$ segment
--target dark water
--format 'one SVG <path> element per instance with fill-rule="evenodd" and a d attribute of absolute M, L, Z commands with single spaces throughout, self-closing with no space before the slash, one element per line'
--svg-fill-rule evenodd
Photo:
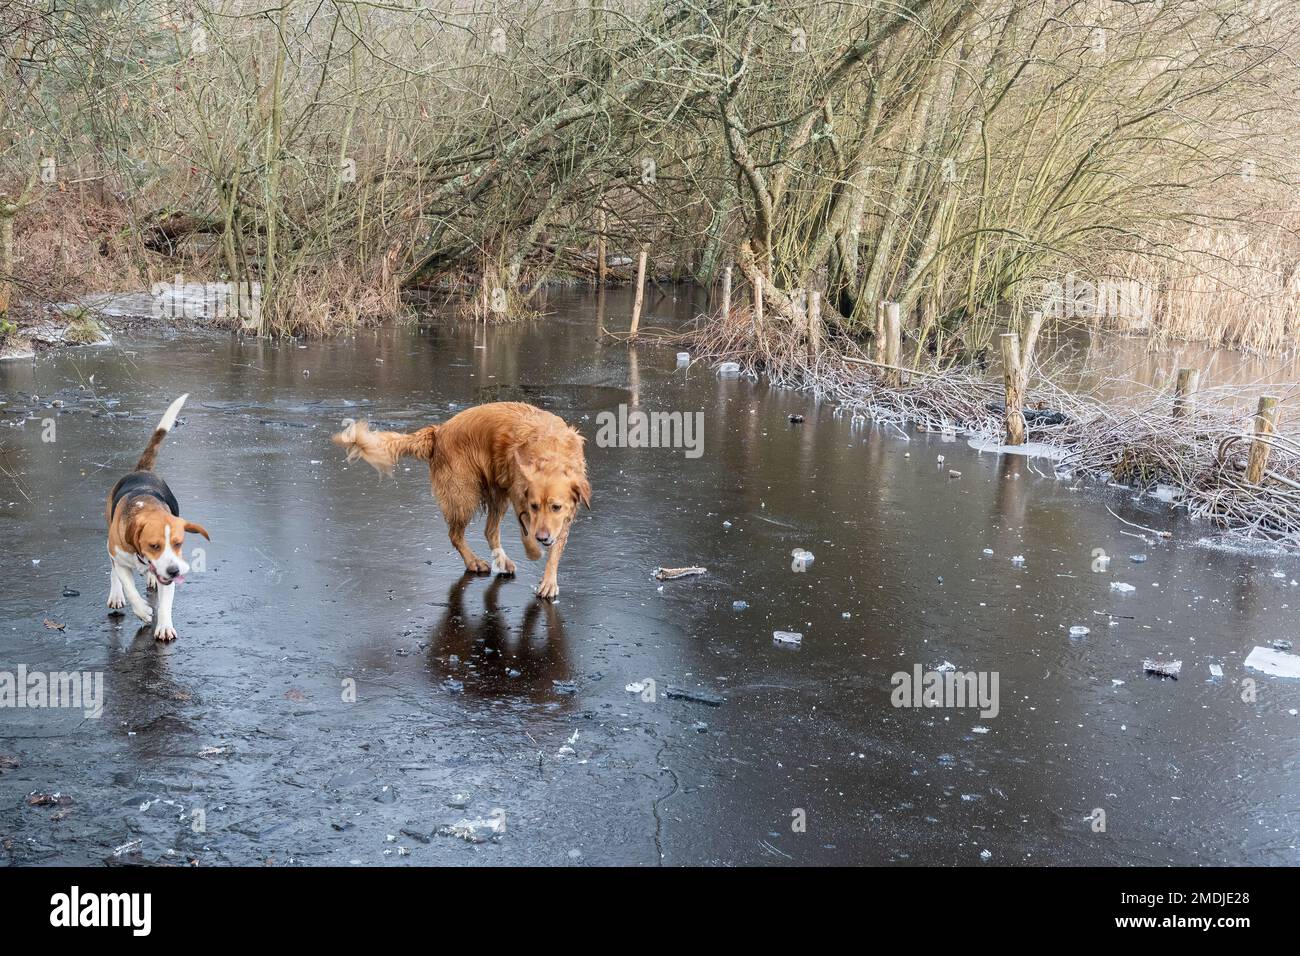
<path fill-rule="evenodd" d="M 15 863 L 289 863 L 968 864 L 1300 863 L 1299 682 L 1243 669 L 1251 647 L 1296 636 L 1297 558 L 1204 546 L 1201 528 L 1127 492 L 1052 479 L 1050 465 L 972 451 L 961 441 L 856 428 L 804 396 L 676 367 L 673 350 L 599 344 L 591 299 L 552 297 L 547 321 L 504 328 L 429 326 L 306 345 L 218 338 L 134 339 L 0 368 L 0 477 L 0 668 L 103 672 L 105 711 L 98 720 L 70 710 L 0 709 L 0 858 Z M 522 569 L 518 579 L 462 578 L 419 462 L 382 481 L 365 465 L 346 466 L 327 436 L 347 416 L 414 428 L 481 400 L 528 399 L 564 415 L 587 435 L 594 504 L 572 533 L 555 606 L 533 599 L 540 573 L 508 528 L 504 542 Z M 192 396 L 159 461 L 186 514 L 212 530 L 204 571 L 193 573 L 176 598 L 177 643 L 164 647 L 130 617 L 110 617 L 102 508 L 107 489 L 134 461 L 166 403 L 185 390 Z M 890 675 L 945 663 L 999 676 L 999 711 L 894 708 Z M 597 416 L 623 402 L 648 410 L 704 412 L 704 453 L 596 446 Z M 440 825 L 497 815 L 506 830 L 481 845 L 435 832 Z M 1134 521 L 1174 530 L 1173 541 L 1141 542 L 1106 507 Z M 1181 680 L 1143 676 L 1147 657 L 1182 658 Z M 653 569 L 695 564 L 708 575 L 659 584 Z M 656 325 L 687 317 L 687 302 L 651 302 Z M 666 695 L 669 686 L 718 695 L 720 706 Z M 30 806 L 30 793 L 61 793 L 71 803 Z M 775 645 L 775 629 L 803 632 L 801 647 Z M 791 571 L 793 548 L 816 554 L 805 573 Z M 609 324 L 617 327 L 628 303 L 611 295 Z M 653 702 L 624 687 L 653 679 Z M 1091 570 L 1097 548 L 1113 556 L 1106 571 Z M 41 441 L 45 417 L 55 418 L 56 441 Z M 470 543 L 486 556 L 479 525 Z"/>

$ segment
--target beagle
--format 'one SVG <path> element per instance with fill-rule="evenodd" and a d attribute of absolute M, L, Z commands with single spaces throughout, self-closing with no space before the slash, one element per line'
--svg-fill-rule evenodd
<path fill-rule="evenodd" d="M 181 519 L 177 500 L 166 483 L 153 472 L 156 455 L 164 439 L 173 426 L 188 395 L 184 394 L 171 404 L 157 426 L 134 471 L 118 481 L 108 496 L 106 511 L 108 524 L 107 548 L 111 561 L 111 587 L 106 606 L 117 611 L 129 602 L 135 615 L 147 624 L 153 621 L 153 611 L 136 589 L 132 572 L 146 573 L 148 588 L 158 590 L 158 613 L 153 635 L 159 640 L 170 641 L 177 637 L 172 615 L 175 588 L 183 581 L 190 567 L 181 554 L 185 532 L 194 532 L 210 540 L 208 533 L 201 525 Z"/>

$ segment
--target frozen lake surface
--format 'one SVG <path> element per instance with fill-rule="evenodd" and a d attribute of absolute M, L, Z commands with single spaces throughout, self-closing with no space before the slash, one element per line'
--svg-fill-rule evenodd
<path fill-rule="evenodd" d="M 1296 638 L 1300 559 L 1249 547 L 1207 547 L 1211 532 L 1130 491 L 1052 478 L 1052 462 L 970 448 L 965 439 L 859 429 L 806 396 L 676 365 L 676 349 L 599 344 L 593 298 L 551 295 L 547 320 L 505 327 L 388 328 L 326 343 L 261 342 L 224 335 L 117 338 L 113 345 L 0 366 L 0 670 L 103 672 L 103 717 L 66 709 L 0 709 L 0 859 L 9 863 L 336 864 L 1300 864 L 1300 681 L 1244 667 L 1253 648 Z M 327 438 L 345 416 L 410 430 L 481 401 L 527 399 L 562 415 L 586 435 L 594 504 L 573 529 L 554 606 L 534 600 L 540 570 L 506 534 L 518 579 L 464 578 L 419 462 L 406 461 L 391 481 L 344 460 Z M 212 531 L 204 563 L 177 594 L 177 642 L 162 646 L 133 617 L 109 616 L 103 504 L 108 488 L 131 467 L 168 402 L 184 391 L 192 396 L 158 460 L 186 515 Z M 702 451 L 597 446 L 598 417 L 619 408 L 704 414 Z M 895 673 L 996 674 L 997 714 L 971 707 L 895 707 Z M 1172 533 L 1172 540 L 1141 541 L 1106 511 Z M 687 302 L 658 301 L 645 325 L 687 318 Z M 1183 662 L 1177 681 L 1144 674 L 1146 660 Z M 659 582 L 654 569 L 692 566 L 708 573 Z M 609 326 L 623 327 L 628 301 L 611 294 Z M 485 554 L 480 521 L 469 540 Z"/>

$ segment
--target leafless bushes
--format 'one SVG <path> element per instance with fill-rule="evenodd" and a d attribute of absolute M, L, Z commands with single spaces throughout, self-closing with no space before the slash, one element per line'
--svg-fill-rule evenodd
<path fill-rule="evenodd" d="M 269 7 L 235 0 L 122 4 L 53 18 L 43 0 L 14 0 L 0 17 L 6 79 L 0 107 L 0 189 L 16 195 L 52 159 L 58 185 L 93 189 L 101 203 L 122 207 L 138 243 L 176 215 L 203 228 L 139 258 L 147 270 L 171 275 L 178 263 L 209 278 L 260 280 L 270 329 L 288 329 L 324 312 L 360 320 L 339 298 L 358 284 L 323 281 L 329 270 L 351 268 L 368 300 L 396 306 L 399 288 L 467 285 L 472 313 L 483 282 L 458 278 L 481 269 L 506 300 L 505 316 L 525 312 L 538 281 L 589 281 L 600 230 L 610 255 L 626 258 L 650 242 L 659 272 L 708 281 L 743 248 L 777 299 L 820 288 L 828 321 L 854 335 L 870 335 L 879 299 L 897 300 L 911 333 L 976 352 L 987 340 L 1001 310 L 1031 305 L 1056 276 L 1101 274 L 1123 262 L 1166 283 L 1163 329 L 1265 348 L 1282 344 L 1276 321 L 1226 333 L 1220 306 L 1191 307 L 1205 265 L 1189 232 L 1247 233 L 1252 246 L 1237 258 L 1259 259 L 1258 242 L 1288 256 L 1293 224 L 1275 200 L 1294 186 L 1295 92 L 1287 81 L 1300 13 L 1285 1 L 1185 0 L 1127 4 L 1082 0 L 931 0 L 786 3 L 632 0 L 424 0 L 416 5 L 296 0 Z"/>

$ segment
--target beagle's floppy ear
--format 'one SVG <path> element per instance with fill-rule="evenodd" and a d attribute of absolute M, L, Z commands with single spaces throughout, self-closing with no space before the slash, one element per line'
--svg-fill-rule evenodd
<path fill-rule="evenodd" d="M 591 505 L 591 488 L 588 480 L 585 477 L 580 479 L 575 479 L 573 483 L 573 493 L 576 500 L 580 500 L 590 511 Z"/>
<path fill-rule="evenodd" d="M 206 529 L 201 525 L 194 522 L 186 521 L 184 525 L 184 530 L 188 533 L 196 533 L 202 535 L 206 540 L 211 541 L 210 537 Z"/>
<path fill-rule="evenodd" d="M 123 540 L 129 552 L 137 555 L 141 554 L 140 540 L 143 530 L 143 523 L 138 516 L 128 513 L 123 516 L 124 525 Z"/>

